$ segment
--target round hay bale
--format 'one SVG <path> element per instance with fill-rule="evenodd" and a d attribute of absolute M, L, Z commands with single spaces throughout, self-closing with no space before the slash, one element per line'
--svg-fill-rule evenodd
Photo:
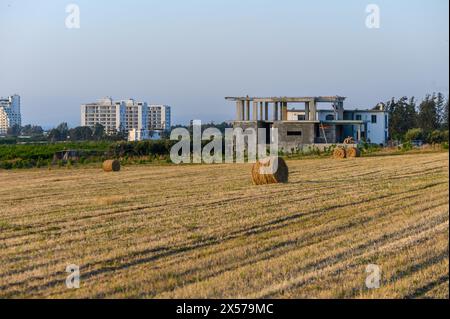
<path fill-rule="evenodd" d="M 258 160 L 253 166 L 252 171 L 252 180 L 255 185 L 263 185 L 281 183 L 287 183 L 289 174 L 287 165 L 285 161 L 280 157 L 273 156 Z"/>
<path fill-rule="evenodd" d="M 336 159 L 345 159 L 347 154 L 345 149 L 341 147 L 338 147 L 334 149 L 333 154 L 333 158 Z"/>
<path fill-rule="evenodd" d="M 347 157 L 350 158 L 360 157 L 361 155 L 361 153 L 359 149 L 355 147 L 349 147 L 347 150 Z"/>
<path fill-rule="evenodd" d="M 104 171 L 107 172 L 115 172 L 120 171 L 121 166 L 119 160 L 107 160 L 105 161 L 104 161 L 102 166 Z"/>

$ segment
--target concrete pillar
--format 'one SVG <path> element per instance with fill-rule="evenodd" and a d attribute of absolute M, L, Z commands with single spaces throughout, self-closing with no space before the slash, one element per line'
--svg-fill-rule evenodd
<path fill-rule="evenodd" d="M 358 125 L 357 134 L 357 141 L 358 143 L 361 139 L 361 125 Z"/>
<path fill-rule="evenodd" d="M 281 115 L 281 120 L 283 121 L 287 121 L 287 119 L 288 121 L 287 102 L 282 102 Z"/>
<path fill-rule="evenodd" d="M 259 102 L 259 120 L 262 121 L 264 120 L 264 104 L 263 102 Z"/>
<path fill-rule="evenodd" d="M 239 117 L 240 121 L 244 121 L 245 119 L 245 114 L 244 101 L 242 100 L 240 100 L 238 101 L 239 105 L 239 113 L 240 111 Z"/>
<path fill-rule="evenodd" d="M 316 120 L 317 113 L 316 104 L 314 100 L 313 100 L 311 101 L 310 101 L 309 105 L 310 109 L 310 113 L 308 114 L 310 114 L 309 119 L 312 121 L 316 121 L 317 119 Z"/>
<path fill-rule="evenodd" d="M 265 102 L 265 110 L 264 118 L 267 122 L 269 119 L 269 102 Z"/>
<path fill-rule="evenodd" d="M 309 102 L 305 102 L 305 120 L 308 121 L 309 121 L 310 111 L 310 106 Z"/>
<path fill-rule="evenodd" d="M 253 102 L 253 112 L 252 117 L 253 121 L 258 121 L 258 102 L 254 101 Z"/>
<path fill-rule="evenodd" d="M 250 121 L 250 100 L 246 100 L 246 116 L 245 120 L 248 121 Z"/>
<path fill-rule="evenodd" d="M 243 114 L 244 108 L 243 110 L 243 105 L 242 101 L 236 101 L 236 120 L 239 121 L 243 121 Z"/>
<path fill-rule="evenodd" d="M 338 115 L 337 120 L 344 120 L 344 111 L 343 102 L 338 102 Z"/>
<path fill-rule="evenodd" d="M 278 121 L 279 117 L 278 118 L 279 112 L 279 104 L 278 102 L 274 102 L 273 116 L 273 120 L 276 121 Z"/>

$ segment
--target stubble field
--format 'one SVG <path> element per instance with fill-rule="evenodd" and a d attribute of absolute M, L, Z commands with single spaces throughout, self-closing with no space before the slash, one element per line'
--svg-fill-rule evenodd
<path fill-rule="evenodd" d="M 448 153 L 397 155 L 344 160 L 318 159 L 288 161 L 291 182 L 282 185 L 252 186 L 250 178 L 251 165 L 155 166 L 128 166 L 118 173 L 105 173 L 98 169 L 89 168 L 0 171 L 0 297 L 5 298 L 343 298 L 449 298 L 449 162 Z M 382 270 L 380 289 L 366 288 L 366 266 L 375 263 Z M 67 289 L 65 282 L 68 264 L 80 265 L 80 289 Z"/>

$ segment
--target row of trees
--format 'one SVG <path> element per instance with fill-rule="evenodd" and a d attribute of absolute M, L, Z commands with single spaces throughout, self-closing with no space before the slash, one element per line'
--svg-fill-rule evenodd
<path fill-rule="evenodd" d="M 13 125 L 12 127 L 8 128 L 7 133 L 8 136 L 18 136 L 22 135 L 27 136 L 42 136 L 44 132 L 43 128 L 40 126 L 30 125 L 26 125 L 22 127 L 18 125 Z"/>
<path fill-rule="evenodd" d="M 44 136 L 44 131 L 41 126 L 27 125 L 23 126 L 15 125 L 9 128 L 7 134 L 8 137 L 14 138 L 22 136 L 28 136 L 40 140 L 47 140 L 51 142 L 62 141 L 99 141 L 103 140 L 108 141 L 117 141 L 127 139 L 123 132 L 111 135 L 106 135 L 104 127 L 100 124 L 96 124 L 94 128 L 86 127 L 81 127 L 69 128 L 67 123 L 60 123 L 57 127 L 50 130 L 46 136 Z"/>
<path fill-rule="evenodd" d="M 76 128 L 69 129 L 67 123 L 60 123 L 57 127 L 53 129 L 49 132 L 47 137 L 49 141 L 53 142 L 58 141 L 64 141 L 68 140 L 73 141 L 99 141 L 103 140 L 116 141 L 126 139 L 126 136 L 122 133 L 118 132 L 117 134 L 107 135 L 103 125 L 97 124 L 92 128 L 84 126 L 74 127 Z"/>
<path fill-rule="evenodd" d="M 390 115 L 389 131 L 391 139 L 400 140 L 411 138 L 411 131 L 418 132 L 422 139 L 428 140 L 431 136 L 436 135 L 438 131 L 448 131 L 449 127 L 448 111 L 449 105 L 449 98 L 446 99 L 442 93 L 434 93 L 426 96 L 418 105 L 415 98 L 403 97 L 397 100 L 393 99 L 385 104 Z"/>

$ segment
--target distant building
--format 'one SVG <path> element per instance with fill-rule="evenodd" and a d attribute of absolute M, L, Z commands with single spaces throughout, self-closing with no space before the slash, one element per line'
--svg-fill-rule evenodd
<path fill-rule="evenodd" d="M 0 98 L 0 135 L 4 135 L 7 134 L 8 129 L 16 125 L 21 126 L 21 121 L 20 100 L 20 96 L 15 95 L 4 98 Z"/>
<path fill-rule="evenodd" d="M 81 126 L 87 126 L 92 128 L 97 124 L 101 124 L 105 129 L 106 134 L 113 134 L 124 130 L 124 125 L 126 117 L 126 107 L 124 102 L 115 102 L 109 97 L 98 100 L 97 102 L 85 104 L 81 105 Z"/>
<path fill-rule="evenodd" d="M 138 129 L 132 128 L 128 133 L 128 141 L 134 142 L 136 141 L 140 141 L 152 139 L 149 131 L 145 129 Z"/>
<path fill-rule="evenodd" d="M 130 99 L 122 102 L 125 104 L 125 119 L 124 123 L 123 128 L 125 132 L 129 132 L 133 129 L 140 131 L 147 130 L 148 116 L 148 106 L 146 102 L 137 102 L 132 99 Z"/>
<path fill-rule="evenodd" d="M 337 96 L 293 97 L 229 97 L 225 99 L 236 102 L 236 119 L 233 127 L 260 129 L 265 130 L 267 141 L 272 141 L 274 129 L 278 130 L 278 143 L 280 148 L 286 151 L 301 149 L 305 146 L 315 145 L 319 147 L 343 143 L 347 137 L 353 137 L 357 144 L 363 141 L 378 144 L 386 144 L 388 140 L 389 115 L 384 106 L 380 105 L 370 110 L 344 110 L 345 97 Z M 332 108 L 327 110 L 317 108 L 319 103 L 326 103 L 331 104 Z M 289 109 L 292 104 L 303 104 L 305 108 L 297 109 Z"/>
<path fill-rule="evenodd" d="M 353 137 L 356 141 L 365 140 L 371 143 L 378 144 L 386 144 L 388 140 L 388 134 L 389 120 L 388 113 L 383 109 L 361 110 L 356 109 L 354 110 L 343 110 L 343 121 L 362 121 L 363 124 L 360 129 L 360 133 L 353 125 L 344 125 L 341 132 L 341 136 L 346 137 Z M 320 139 L 320 131 L 322 131 L 322 127 L 324 127 L 324 132 L 328 133 L 329 124 L 337 120 L 335 110 L 317 110 L 318 120 L 324 125 L 319 127 L 319 137 L 317 142 L 325 143 L 326 142 L 333 141 L 331 137 L 328 141 L 325 141 L 325 136 L 331 136 L 329 135 L 323 135 Z M 305 111 L 292 109 L 293 110 L 288 110 L 288 121 L 305 121 Z"/>
<path fill-rule="evenodd" d="M 166 105 L 149 105 L 148 129 L 152 131 L 166 131 L 170 130 L 171 126 L 171 107 Z"/>
<path fill-rule="evenodd" d="M 132 99 L 115 102 L 110 97 L 101 99 L 94 103 L 90 103 L 81 105 L 81 125 L 86 126 L 93 127 L 97 124 L 104 125 L 106 134 L 113 134 L 119 132 L 127 133 L 129 141 L 136 141 L 150 139 L 151 135 L 149 131 L 160 131 L 169 130 L 171 125 L 171 110 L 170 106 L 162 105 L 150 105 L 146 102 L 138 102 Z"/>

